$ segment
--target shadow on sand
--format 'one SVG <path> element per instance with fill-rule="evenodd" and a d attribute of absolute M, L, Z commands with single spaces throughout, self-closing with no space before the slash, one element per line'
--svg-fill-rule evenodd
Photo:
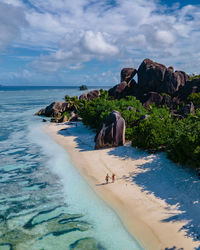
<path fill-rule="evenodd" d="M 197 176 L 195 171 L 189 168 L 178 165 L 173 163 L 167 159 L 164 153 L 154 154 L 156 155 L 150 155 L 146 152 L 135 149 L 127 145 L 122 147 L 112 148 L 108 154 L 126 160 L 126 159 L 141 160 L 150 160 L 143 164 L 137 167 L 143 171 L 136 173 L 130 173 L 122 178 L 127 180 L 126 181 L 135 183 L 148 193 L 153 194 L 157 197 L 165 201 L 170 205 L 176 206 L 180 213 L 175 213 L 167 206 L 168 212 L 166 215 L 166 219 L 162 221 L 163 223 L 168 222 L 187 221 L 181 230 L 186 230 L 186 236 L 190 236 L 196 241 L 200 241 L 200 181 Z M 94 134 L 80 123 L 79 123 L 77 127 L 73 126 L 64 131 L 65 130 L 57 132 L 65 136 L 76 136 L 77 148 L 81 151 L 94 151 Z M 96 184 L 99 185 L 106 185 L 106 183 Z M 167 248 L 170 249 L 177 249 L 175 248 Z"/>

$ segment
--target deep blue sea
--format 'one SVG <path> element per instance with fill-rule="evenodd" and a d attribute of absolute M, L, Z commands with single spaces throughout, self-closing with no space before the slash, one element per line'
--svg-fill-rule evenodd
<path fill-rule="evenodd" d="M 72 96 L 81 94 L 77 87 L 0 87 L 0 250 L 55 250 L 78 249 L 93 250 L 97 249 L 120 250 L 136 250 L 141 248 L 135 240 L 125 229 L 117 215 L 94 193 L 73 165 L 69 156 L 65 150 L 54 142 L 50 137 L 43 132 L 42 127 L 44 124 L 41 117 L 34 116 L 34 113 L 54 101 L 61 101 L 65 94 Z"/>

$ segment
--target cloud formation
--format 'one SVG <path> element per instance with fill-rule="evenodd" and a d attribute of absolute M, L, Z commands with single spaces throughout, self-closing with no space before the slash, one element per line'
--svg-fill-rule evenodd
<path fill-rule="evenodd" d="M 59 0 L 55 2 L 54 0 L 31 0 L 24 2 L 21 0 L 8 0 L 6 4 L 0 3 L 0 19 L 3 20 L 0 25 L 2 39 L 0 41 L 0 49 L 15 42 L 15 46 L 32 48 L 41 50 L 41 55 L 27 66 L 41 73 L 44 72 L 54 73 L 72 69 L 79 69 L 92 60 L 103 61 L 110 61 L 121 66 L 125 62 L 131 62 L 135 65 L 125 65 L 136 67 L 144 58 L 148 57 L 159 62 L 169 65 L 174 65 L 177 69 L 182 69 L 188 72 L 198 72 L 199 68 L 199 46 L 198 41 L 200 37 L 200 5 L 193 6 L 189 4 L 181 8 L 176 4 L 171 7 L 163 6 L 158 1 L 150 0 L 117 0 L 113 1 L 105 0 L 101 1 L 89 0 L 76 0 L 72 1 L 64 0 Z M 20 39 L 14 39 L 20 35 Z M 27 21 L 28 27 L 24 26 Z"/>
<path fill-rule="evenodd" d="M 25 20 L 25 16 L 23 11 L 21 7 L 20 8 L 16 1 L 11 1 L 11 0 L 7 2 L 12 4 L 0 3 L 0 51 L 4 49 L 6 46 L 12 42 L 14 42 L 18 39 L 20 38 L 20 34 L 22 29 L 23 28 L 27 25 L 27 21 Z"/>

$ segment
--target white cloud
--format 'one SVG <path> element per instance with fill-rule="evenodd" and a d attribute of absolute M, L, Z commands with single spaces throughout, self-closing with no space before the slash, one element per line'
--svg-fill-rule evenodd
<path fill-rule="evenodd" d="M 170 45 L 174 43 L 176 39 L 175 35 L 171 32 L 168 30 L 160 30 L 156 31 L 156 39 L 158 42 L 163 43 L 167 45 Z"/>
<path fill-rule="evenodd" d="M 18 38 L 20 38 L 20 34 L 23 28 L 26 26 L 27 22 L 26 22 L 23 10 L 21 7 L 15 6 L 17 5 L 15 1 L 9 1 L 11 2 L 15 4 L 16 5 L 10 4 L 0 3 L 0 50 L 4 49 L 7 45 L 14 41 L 17 41 Z"/>
<path fill-rule="evenodd" d="M 84 35 L 82 42 L 82 44 L 86 49 L 87 50 L 92 53 L 96 54 L 105 55 L 114 55 L 118 53 L 118 49 L 116 46 L 112 45 L 105 41 L 104 37 L 103 37 L 102 33 L 99 32 L 95 34 L 93 31 L 87 31 Z"/>
<path fill-rule="evenodd" d="M 66 0 L 28 0 L 35 7 L 30 9 L 30 5 L 24 4 L 22 0 L 2 0 L 10 4 L 0 4 L 2 6 L 10 6 L 4 11 L 0 7 L 0 19 L 5 18 L 0 24 L 0 49 L 13 41 L 20 47 L 32 47 L 44 50 L 52 51 L 48 55 L 43 54 L 30 65 L 39 72 L 60 72 L 67 69 L 80 69 L 86 63 L 94 59 L 99 60 L 111 60 L 119 65 L 133 63 L 133 65 L 128 66 L 138 67 L 138 65 L 144 58 L 148 57 L 168 65 L 173 65 L 189 72 L 197 70 L 199 61 L 197 55 L 199 51 L 199 46 L 198 42 L 200 38 L 200 6 L 187 5 L 181 9 L 177 4 L 169 8 L 160 4 L 155 0 L 115 0 L 112 5 L 108 0 L 99 1 L 91 0 L 76 0 L 72 1 Z M 26 20 L 30 24 L 26 29 L 24 25 L 24 11 Z M 21 40 L 14 39 L 21 34 Z"/>
<path fill-rule="evenodd" d="M 117 47 L 107 42 L 102 34 L 99 32 L 95 34 L 94 32 L 90 31 L 86 31 L 85 33 L 77 35 L 73 36 L 67 36 L 63 39 L 61 44 L 61 48 L 54 53 L 49 56 L 42 55 L 39 59 L 33 62 L 33 67 L 40 71 L 43 70 L 46 72 L 54 72 L 60 69 L 68 69 L 66 68 L 75 69 L 79 69 L 82 65 L 82 64 L 91 60 L 97 58 L 101 59 L 115 56 L 119 52 Z"/>

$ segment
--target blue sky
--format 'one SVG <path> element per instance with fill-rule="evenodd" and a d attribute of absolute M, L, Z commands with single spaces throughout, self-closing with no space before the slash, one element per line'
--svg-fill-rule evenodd
<path fill-rule="evenodd" d="M 171 66 L 178 70 L 183 70 L 189 73 L 200 73 L 200 5 L 197 0 L 184 0 L 177 2 L 165 0 L 82 0 L 0 0 L 0 84 L 11 85 L 79 85 L 83 83 L 89 85 L 114 85 L 119 83 L 120 70 L 124 67 L 131 67 L 138 68 L 141 62 L 146 58 Z"/>

